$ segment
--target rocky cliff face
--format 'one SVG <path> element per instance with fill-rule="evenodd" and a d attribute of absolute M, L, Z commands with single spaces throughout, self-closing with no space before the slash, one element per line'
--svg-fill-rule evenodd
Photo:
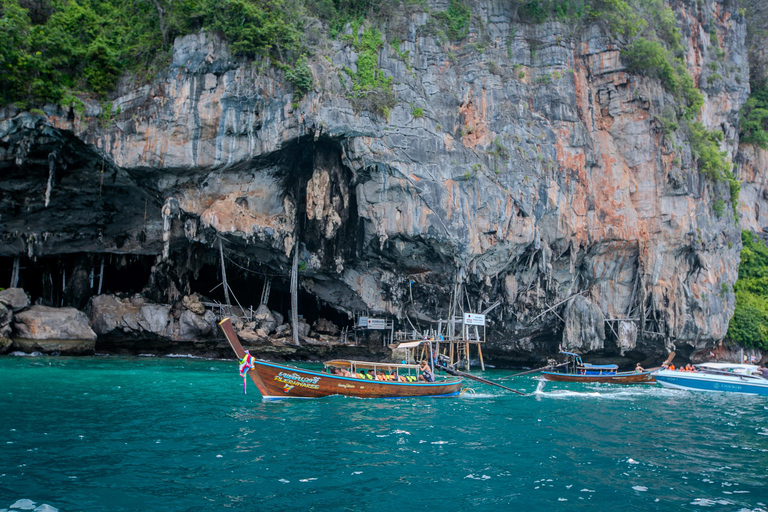
<path fill-rule="evenodd" d="M 719 190 L 698 173 L 685 139 L 663 136 L 659 115 L 674 101 L 658 82 L 625 72 L 617 45 L 599 25 L 578 28 L 554 22 L 537 25 L 514 23 L 508 2 L 489 0 L 473 3 L 472 33 L 463 44 L 442 44 L 427 32 L 425 13 L 407 13 L 389 28 L 402 42 L 397 50 L 386 44 L 378 53 L 379 65 L 393 79 L 396 104 L 387 118 L 354 108 L 346 69 L 356 70 L 357 53 L 343 41 L 320 41 L 310 63 L 316 87 L 299 101 L 281 72 L 263 62 L 245 63 L 232 58 L 224 41 L 205 33 L 177 39 L 170 69 L 148 86 L 124 82 L 107 113 L 91 102 L 83 114 L 52 107 L 38 114 L 3 110 L 0 116 L 1 257 L 55 261 L 71 278 L 55 295 L 64 303 L 79 306 L 96 290 L 83 284 L 105 253 L 110 272 L 132 271 L 154 300 L 172 302 L 210 282 L 199 276 L 216 272 L 221 238 L 229 271 L 260 292 L 266 274 L 274 276 L 273 287 L 286 289 L 292 251 L 298 246 L 302 307 L 349 313 L 366 310 L 423 325 L 457 311 L 490 311 L 488 357 L 497 361 L 521 361 L 562 348 L 635 357 L 662 355 L 673 345 L 685 353 L 723 339 L 735 304 L 731 288 L 736 279 L 741 241 L 730 207 L 718 218 L 712 207 Z M 724 148 L 734 157 L 738 146 L 737 113 L 749 94 L 744 21 L 733 1 L 670 1 L 682 31 L 687 67 L 704 94 L 703 125 L 725 132 Z M 743 215 L 756 205 L 747 185 L 740 206 Z M 763 209 L 753 215 L 757 224 L 766 225 Z M 50 270 L 34 278 L 54 280 Z M 758 162 L 751 179 L 761 181 Z M 66 291 L 80 282 L 80 292 Z"/>

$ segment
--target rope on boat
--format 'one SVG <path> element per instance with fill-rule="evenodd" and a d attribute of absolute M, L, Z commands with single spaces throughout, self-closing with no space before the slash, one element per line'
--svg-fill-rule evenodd
<path fill-rule="evenodd" d="M 438 368 L 453 376 L 458 376 L 477 381 L 488 385 L 500 387 L 501 388 L 512 392 L 522 396 L 527 396 L 527 394 L 502 385 L 477 376 L 454 369 L 447 366 L 439 366 Z"/>
<path fill-rule="evenodd" d="M 547 366 L 527 371 L 506 377 L 501 378 L 500 380 L 506 380 L 533 373 L 539 372 L 545 370 L 552 370 L 559 367 L 567 365 L 569 363 L 566 362 L 554 365 L 549 363 Z"/>

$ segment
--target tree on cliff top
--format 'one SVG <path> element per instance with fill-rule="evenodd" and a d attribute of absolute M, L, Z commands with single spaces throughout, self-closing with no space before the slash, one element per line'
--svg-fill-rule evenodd
<path fill-rule="evenodd" d="M 727 337 L 747 347 L 768 349 L 768 249 L 764 242 L 748 231 L 742 231 L 743 246 L 739 268 L 739 277 L 734 286 L 734 292 L 736 296 L 736 307 L 727 332 Z"/>

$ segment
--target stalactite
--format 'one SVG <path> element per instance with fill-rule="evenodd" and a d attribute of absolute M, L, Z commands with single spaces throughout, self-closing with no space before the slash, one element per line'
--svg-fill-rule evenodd
<path fill-rule="evenodd" d="M 20 256 L 16 256 L 14 259 L 12 275 L 11 279 L 10 288 L 14 288 L 18 286 L 20 266 Z"/>
<path fill-rule="evenodd" d="M 163 253 L 162 257 L 163 261 L 168 259 L 170 252 L 170 235 L 173 217 L 178 217 L 180 210 L 178 200 L 172 197 L 168 197 L 162 207 L 163 231 L 162 237 L 163 241 Z"/>
<path fill-rule="evenodd" d="M 44 206 L 47 207 L 49 206 L 51 193 L 53 188 L 55 177 L 55 164 L 56 156 L 55 152 L 51 152 L 48 156 L 48 162 L 49 172 L 47 185 L 45 195 L 45 199 Z"/>

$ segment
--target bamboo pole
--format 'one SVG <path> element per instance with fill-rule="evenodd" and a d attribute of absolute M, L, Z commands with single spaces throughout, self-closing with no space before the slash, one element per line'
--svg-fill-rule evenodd
<path fill-rule="evenodd" d="M 550 307 L 537 316 L 531 320 L 530 321 L 529 323 L 534 321 L 560 305 L 575 297 L 576 296 L 580 295 L 588 291 L 588 289 L 585 289 L 580 292 L 576 293 L 561 301 Z"/>
<path fill-rule="evenodd" d="M 294 249 L 293 260 L 291 270 L 291 311 L 292 333 L 293 341 L 294 345 L 299 345 L 298 328 L 298 296 L 297 298 L 298 290 L 298 258 L 299 244 L 298 239 L 296 239 Z"/>
<path fill-rule="evenodd" d="M 225 300 L 228 306 L 232 306 L 231 305 L 229 294 L 229 288 L 227 283 L 225 263 L 222 238 L 219 238 L 219 245 L 221 265 L 222 278 Z"/>

